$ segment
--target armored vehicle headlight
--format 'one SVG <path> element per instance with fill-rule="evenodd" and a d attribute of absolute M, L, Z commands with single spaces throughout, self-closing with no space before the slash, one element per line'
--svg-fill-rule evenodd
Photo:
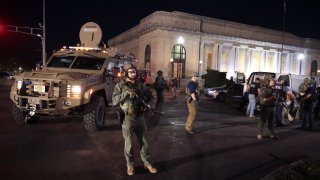
<path fill-rule="evenodd" d="M 67 88 L 67 96 L 70 97 L 80 97 L 81 91 L 81 86 L 77 85 L 68 85 Z"/>
<path fill-rule="evenodd" d="M 17 89 L 20 90 L 22 86 L 22 80 L 18 80 L 16 86 Z"/>
<path fill-rule="evenodd" d="M 80 94 L 81 92 L 81 86 L 75 85 L 73 87 L 72 85 L 71 92 L 74 94 Z"/>

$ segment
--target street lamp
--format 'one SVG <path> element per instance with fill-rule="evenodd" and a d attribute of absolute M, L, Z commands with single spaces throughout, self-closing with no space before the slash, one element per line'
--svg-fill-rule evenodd
<path fill-rule="evenodd" d="M 299 71 L 299 75 L 301 75 L 302 59 L 303 60 L 305 56 L 303 56 L 305 55 L 301 53 L 298 55 L 298 59 L 300 62 Z"/>
<path fill-rule="evenodd" d="M 184 38 L 180 36 L 177 41 L 178 41 L 178 44 L 183 44 L 184 42 Z"/>

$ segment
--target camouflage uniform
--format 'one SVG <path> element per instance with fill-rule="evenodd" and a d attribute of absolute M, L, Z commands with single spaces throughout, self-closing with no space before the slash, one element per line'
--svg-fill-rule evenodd
<path fill-rule="evenodd" d="M 274 89 L 270 86 L 266 86 L 268 87 L 263 87 L 261 88 L 260 99 L 259 101 L 262 109 L 261 110 L 261 119 L 259 119 L 258 124 L 258 136 L 260 136 L 262 135 L 263 127 L 266 122 L 268 122 L 268 128 L 270 133 L 270 137 L 275 137 L 275 135 L 273 123 L 274 112 L 275 100 L 274 98 L 270 98 L 274 95 Z M 265 100 L 265 99 L 269 99 L 270 100 Z"/>
<path fill-rule="evenodd" d="M 305 94 L 308 89 L 308 80 L 310 79 L 306 78 L 304 81 L 306 82 L 301 83 L 299 86 L 299 97 L 298 99 L 299 103 L 299 107 L 296 113 L 295 118 L 295 119 L 300 120 L 303 113 L 303 109 L 305 105 L 304 104 L 304 100 L 303 102 L 302 98 Z"/>
<path fill-rule="evenodd" d="M 302 109 L 302 112 L 303 116 L 302 121 L 301 128 L 306 128 L 310 130 L 313 128 L 313 116 L 312 118 L 313 109 L 315 98 L 316 90 L 315 85 L 313 80 L 309 79 L 305 79 L 304 85 L 305 83 L 304 89 L 300 90 L 304 93 L 301 98 L 303 105 L 301 109 Z"/>
<path fill-rule="evenodd" d="M 134 84 L 125 79 L 124 79 L 115 86 L 112 98 L 114 104 L 118 105 L 119 103 L 121 109 L 125 112 L 125 116 L 124 121 L 122 125 L 122 131 L 125 142 L 124 153 L 128 168 L 129 166 L 133 167 L 133 162 L 132 139 L 135 133 L 137 137 L 140 149 L 140 154 L 142 160 L 146 166 L 150 165 L 149 159 L 150 155 L 148 151 L 147 134 L 147 128 L 145 120 L 143 114 L 147 108 L 143 104 L 140 98 L 144 100 L 145 102 L 149 102 L 152 98 L 152 94 L 150 90 L 142 83 L 136 80 Z M 138 96 L 130 97 L 129 90 L 134 90 Z"/>

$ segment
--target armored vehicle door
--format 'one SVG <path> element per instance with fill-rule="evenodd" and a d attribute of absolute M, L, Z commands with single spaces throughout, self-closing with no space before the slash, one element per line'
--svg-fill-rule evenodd
<path fill-rule="evenodd" d="M 123 69 L 123 66 L 127 61 L 121 59 L 113 58 L 109 58 L 108 61 L 108 65 L 106 66 L 105 77 L 106 85 L 105 89 L 106 93 L 106 98 L 109 100 L 113 99 L 112 98 L 112 94 L 115 86 L 123 77 L 122 73 Z"/>

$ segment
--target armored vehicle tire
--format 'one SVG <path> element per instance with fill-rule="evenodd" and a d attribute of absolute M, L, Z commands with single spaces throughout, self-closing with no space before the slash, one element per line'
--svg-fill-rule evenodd
<path fill-rule="evenodd" d="M 37 122 L 38 122 L 39 118 L 39 116 L 34 116 L 30 117 L 27 121 L 26 118 L 26 113 L 22 110 L 18 108 L 14 103 L 12 109 L 13 118 L 19 123 L 33 124 Z"/>
<path fill-rule="evenodd" d="M 85 127 L 89 132 L 93 132 L 99 130 L 103 128 L 105 116 L 105 100 L 103 97 L 99 96 L 94 96 L 93 98 L 92 96 L 91 102 L 87 105 L 86 105 L 84 113 L 84 119 Z"/>

